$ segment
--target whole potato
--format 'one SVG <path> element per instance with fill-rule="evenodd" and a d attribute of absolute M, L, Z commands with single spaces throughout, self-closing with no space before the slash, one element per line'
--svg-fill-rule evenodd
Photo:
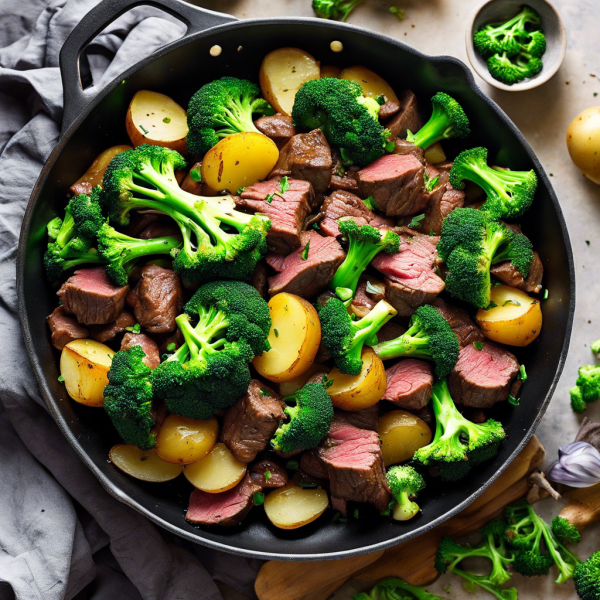
<path fill-rule="evenodd" d="M 595 106 L 585 110 L 576 117 L 570 124 L 567 130 L 567 147 L 572 160 L 585 176 L 595 183 L 600 185 L 600 106 Z"/>

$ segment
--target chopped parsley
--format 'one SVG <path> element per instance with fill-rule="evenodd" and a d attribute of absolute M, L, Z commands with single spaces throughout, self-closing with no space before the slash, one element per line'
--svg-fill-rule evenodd
<path fill-rule="evenodd" d="M 142 125 L 139 126 L 140 130 L 145 134 L 143 135 L 147 135 L 150 132 Z"/>
<path fill-rule="evenodd" d="M 434 230 L 432 229 L 430 229 L 430 233 L 429 234 L 430 236 L 434 236 L 435 234 Z"/>
<path fill-rule="evenodd" d="M 405 11 L 395 6 L 391 6 L 389 9 L 389 12 L 394 15 L 395 15 L 398 20 L 403 21 L 405 18 Z"/>
<path fill-rule="evenodd" d="M 393 152 L 395 145 L 394 141 L 389 141 L 385 143 L 385 150 L 388 152 Z"/>
<path fill-rule="evenodd" d="M 192 180 L 198 182 L 202 181 L 202 178 L 201 171 L 200 167 L 196 167 L 190 170 L 190 176 Z"/>
<path fill-rule="evenodd" d="M 431 191 L 435 189 L 439 182 L 439 176 L 435 176 L 437 177 L 431 178 L 428 177 L 428 179 L 425 185 L 425 189 L 428 191 Z"/>
<path fill-rule="evenodd" d="M 356 507 L 353 512 L 353 516 L 355 519 L 359 519 L 359 511 Z"/>
<path fill-rule="evenodd" d="M 509 394 L 508 401 L 511 405 L 518 406 L 519 406 L 519 400 L 516 398 L 511 395 L 513 394 Z"/>
<path fill-rule="evenodd" d="M 282 194 L 289 190 L 289 185 L 288 178 L 289 177 L 285 176 L 280 180 L 280 186 L 281 192 Z"/>
<path fill-rule="evenodd" d="M 316 222 L 312 224 L 313 229 L 317 230 L 317 232 L 320 228 L 319 224 Z"/>
<path fill-rule="evenodd" d="M 171 120 L 169 117 L 165 117 L 163 120 L 163 123 L 168 124 L 172 121 Z"/>
<path fill-rule="evenodd" d="M 175 351 L 176 347 L 176 345 L 175 343 L 171 343 L 166 347 L 167 351 L 171 352 Z"/>
<path fill-rule="evenodd" d="M 490 301 L 490 302 L 486 308 L 483 310 L 486 310 L 487 311 L 497 307 L 498 306 L 494 301 Z"/>
<path fill-rule="evenodd" d="M 260 388 L 261 395 L 266 396 L 271 396 L 271 395 L 270 391 L 264 388 Z"/>
<path fill-rule="evenodd" d="M 301 254 L 302 260 L 307 260 L 309 252 L 310 239 L 305 246 Z"/>
<path fill-rule="evenodd" d="M 255 506 L 259 506 L 263 504 L 265 498 L 263 493 L 261 492 L 256 492 L 253 497 L 254 503 Z"/>
<path fill-rule="evenodd" d="M 528 377 L 526 371 L 525 366 L 522 364 L 519 371 L 518 378 L 522 380 L 522 381 L 526 381 Z"/>
<path fill-rule="evenodd" d="M 274 330 L 273 329 L 276 338 L 280 337 L 279 336 L 279 333 L 277 329 L 275 327 Z"/>
<path fill-rule="evenodd" d="M 265 201 L 270 204 L 273 200 L 273 194 L 269 194 L 265 197 Z"/>
<path fill-rule="evenodd" d="M 267 469 L 264 473 L 265 480 L 268 481 L 270 480 L 271 476 L 271 472 L 268 470 Z"/>
<path fill-rule="evenodd" d="M 381 106 L 385 104 L 386 100 L 384 95 L 382 94 L 375 98 L 379 105 Z"/>
<path fill-rule="evenodd" d="M 245 189 L 245 186 L 243 186 L 238 189 L 236 193 L 237 195 L 241 195 Z"/>
<path fill-rule="evenodd" d="M 341 517 L 341 513 L 340 512 L 336 512 L 333 516 L 332 518 L 332 522 L 336 522 Z"/>
<path fill-rule="evenodd" d="M 60 382 L 64 382 L 65 380 L 64 376 L 60 375 L 58 378 L 59 383 Z"/>
<path fill-rule="evenodd" d="M 129 332 L 138 333 L 140 333 L 141 329 L 140 325 L 139 323 L 135 323 L 135 325 L 131 327 L 126 327 L 125 330 Z"/>
<path fill-rule="evenodd" d="M 368 208 L 371 210 L 375 210 L 377 207 L 374 200 L 372 196 L 370 196 L 363 200 L 363 201 L 367 207 Z"/>
<path fill-rule="evenodd" d="M 473 341 L 473 346 L 474 346 L 476 350 L 480 351 L 483 349 L 484 345 L 484 343 L 480 341 L 475 341 L 474 343 Z"/>
<path fill-rule="evenodd" d="M 290 470 L 298 470 L 299 466 L 299 464 L 297 461 L 291 460 L 286 463 L 286 468 Z"/>
<path fill-rule="evenodd" d="M 545 289 L 544 292 L 542 299 L 546 300 L 547 298 L 548 300 L 549 293 L 548 289 Z"/>
<path fill-rule="evenodd" d="M 408 225 L 409 228 L 414 228 L 418 227 L 425 217 L 424 213 L 413 217 L 409 224 Z"/>
<path fill-rule="evenodd" d="M 339 522 L 342 523 L 346 523 L 348 522 L 348 518 L 344 518 L 346 517 L 343 518 L 339 518 Z"/>
<path fill-rule="evenodd" d="M 513 304 L 516 306 L 521 306 L 521 303 L 515 300 L 509 299 L 505 301 L 502 306 L 506 306 L 509 304 Z"/>
<path fill-rule="evenodd" d="M 324 387 L 326 389 L 333 385 L 334 381 L 333 379 L 329 379 L 327 376 L 327 374 L 324 374 L 322 380 L 322 384 Z"/>
<path fill-rule="evenodd" d="M 299 486 L 305 489 L 317 488 L 317 484 L 313 482 L 309 483 L 303 482 L 297 482 Z"/>

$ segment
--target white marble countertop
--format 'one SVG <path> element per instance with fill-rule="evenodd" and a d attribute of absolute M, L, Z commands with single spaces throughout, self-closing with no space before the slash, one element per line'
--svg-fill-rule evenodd
<path fill-rule="evenodd" d="M 600 248 L 600 187 L 586 180 L 571 163 L 565 144 L 566 129 L 571 120 L 584 109 L 600 103 L 600 15 L 598 0 L 554 0 L 565 22 L 568 39 L 567 54 L 562 67 L 550 81 L 534 90 L 515 93 L 496 90 L 475 75 L 477 82 L 504 110 L 520 129 L 549 173 L 567 222 L 574 254 L 577 282 L 577 303 L 569 356 L 552 402 L 537 431 L 538 436 L 546 448 L 548 464 L 555 459 L 558 446 L 572 441 L 579 427 L 580 418 L 570 408 L 568 390 L 575 382 L 578 365 L 594 362 L 588 345 L 600 337 L 600 314 L 596 313 L 596 294 L 600 294 L 600 282 L 594 259 Z M 405 42 L 426 53 L 453 55 L 468 64 L 464 42 L 466 21 L 482 0 L 367 0 L 350 15 L 349 23 L 375 30 Z M 196 4 L 243 18 L 260 18 L 268 16 L 314 16 L 310 0 L 196 0 Z M 572 582 L 559 586 L 553 583 L 553 577 L 529 578 L 514 575 L 513 580 L 521 600 L 569 600 L 577 598 Z M 428 588 L 431 592 L 453 599 L 469 598 L 473 600 L 492 598 L 488 593 L 466 594 L 458 577 L 446 575 Z M 600 548 L 600 523 L 586 531 L 576 551 L 584 558 Z M 340 600 L 371 585 L 352 580 L 331 597 Z M 537 506 L 542 515 L 552 518 L 560 509 L 554 502 L 546 500 Z M 590 405 L 586 415 L 593 420 L 600 420 L 600 403 Z M 392 4 L 405 10 L 405 19 L 401 22 L 388 11 Z M 450 583 L 450 594 L 445 593 L 443 588 Z"/>

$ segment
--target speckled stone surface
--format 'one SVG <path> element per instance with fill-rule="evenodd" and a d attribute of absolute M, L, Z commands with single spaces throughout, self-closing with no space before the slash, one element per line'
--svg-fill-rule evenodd
<path fill-rule="evenodd" d="M 584 109 L 600 103 L 600 15 L 598 0 L 553 0 L 565 21 L 568 39 L 567 56 L 558 73 L 547 83 L 533 90 L 517 93 L 498 91 L 475 76 L 478 83 L 505 111 L 522 131 L 551 178 L 566 218 L 574 254 L 577 280 L 577 303 L 569 356 L 551 404 L 537 431 L 538 436 L 546 448 L 548 464 L 555 459 L 558 446 L 572 441 L 582 419 L 573 413 L 569 405 L 568 389 L 573 385 L 578 365 L 595 361 L 588 344 L 600 337 L 600 270 L 596 258 L 600 248 L 600 187 L 586 180 L 571 163 L 565 144 L 566 129 L 571 120 Z M 349 17 L 352 24 L 372 29 L 401 40 L 429 54 L 445 54 L 455 56 L 468 64 L 464 40 L 466 22 L 481 0 L 367 0 Z M 202 0 L 196 4 L 244 18 L 291 15 L 314 16 L 309 0 Z M 577 598 L 571 581 L 558 587 L 551 577 L 529 579 L 516 575 L 512 578 L 522 600 L 569 600 Z M 447 598 L 477 600 L 492 597 L 487 594 L 466 594 L 458 577 L 444 576 L 428 589 Z M 600 548 L 600 524 L 587 529 L 577 551 L 583 558 Z M 352 580 L 332 597 L 340 600 L 371 584 Z M 542 515 L 552 519 L 560 507 L 548 500 L 537 505 Z M 399 21 L 387 10 L 393 4 L 405 10 L 405 20 Z M 600 421 L 600 402 L 588 408 L 587 417 Z M 450 594 L 443 590 L 450 583 Z"/>

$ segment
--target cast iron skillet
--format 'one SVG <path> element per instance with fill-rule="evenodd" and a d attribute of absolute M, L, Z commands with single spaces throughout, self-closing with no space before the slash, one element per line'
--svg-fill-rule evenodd
<path fill-rule="evenodd" d="M 177 0 L 104 0 L 81 21 L 64 45 L 60 58 L 64 87 L 65 106 L 62 136 L 38 178 L 25 214 L 18 253 L 17 277 L 21 325 L 31 361 L 49 410 L 74 449 L 111 494 L 165 528 L 181 537 L 215 548 L 253 557 L 303 560 L 346 557 L 389 547 L 423 533 L 461 510 L 474 500 L 510 463 L 531 437 L 549 402 L 566 358 L 574 308 L 574 270 L 568 235 L 558 201 L 541 166 L 521 134 L 500 108 L 475 85 L 472 75 L 462 62 L 450 57 L 429 57 L 402 43 L 370 31 L 324 20 L 291 18 L 242 21 L 185 4 Z M 204 83 L 227 74 L 257 80 L 260 63 L 266 53 L 281 46 L 298 46 L 308 51 L 324 63 L 343 65 L 363 64 L 379 72 L 397 91 L 411 87 L 421 100 L 421 109 L 428 110 L 430 96 L 441 89 L 458 99 L 471 119 L 473 133 L 466 142 L 468 147 L 483 145 L 490 149 L 490 162 L 518 169 L 535 169 L 540 181 L 535 202 L 523 224 L 543 258 L 549 299 L 544 302 L 544 327 L 538 340 L 519 355 L 526 363 L 528 375 L 518 409 L 506 403 L 493 414 L 502 421 L 509 435 L 496 459 L 480 467 L 457 485 L 432 483 L 419 501 L 424 512 L 407 523 L 393 522 L 365 511 L 363 518 L 344 524 L 330 522 L 331 512 L 310 525 L 294 531 L 283 531 L 270 526 L 261 508 L 254 509 L 241 526 L 229 529 L 193 527 L 183 517 L 191 489 L 183 477 L 168 484 L 145 484 L 125 476 L 107 461 L 108 450 L 117 439 L 103 411 L 74 404 L 58 381 L 57 354 L 51 346 L 45 318 L 58 304 L 54 291 L 45 281 L 42 265 L 46 223 L 64 208 L 66 191 L 101 151 L 115 144 L 128 143 L 124 125 L 127 106 L 136 90 L 149 89 L 164 92 L 186 107 L 190 96 Z M 143 60 L 102 90 L 82 90 L 79 83 L 79 58 L 83 48 L 110 22 L 130 8 L 143 3 L 156 6 L 177 17 L 189 27 L 184 37 Z M 339 55 L 330 50 L 330 41 L 341 40 L 345 50 Z M 218 58 L 209 57 L 209 49 L 216 43 L 224 50 Z M 461 148 L 446 144 L 450 157 Z"/>

